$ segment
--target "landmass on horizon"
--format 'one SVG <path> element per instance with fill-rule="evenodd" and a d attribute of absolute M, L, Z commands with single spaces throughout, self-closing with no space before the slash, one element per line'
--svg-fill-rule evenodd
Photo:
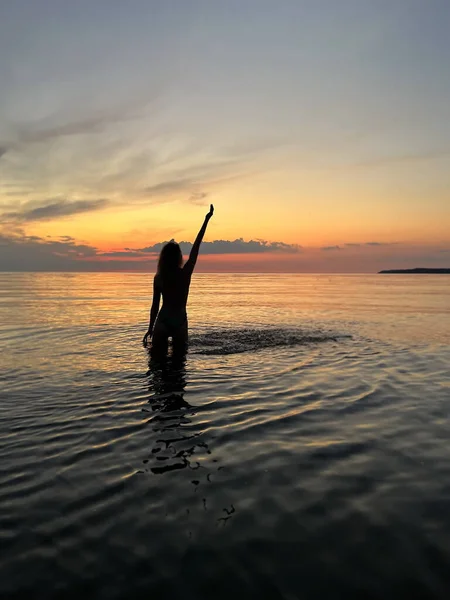
<path fill-rule="evenodd" d="M 396 269 L 382 270 L 377 273 L 381 274 L 401 274 L 405 273 L 410 274 L 450 274 L 450 268 L 415 268 L 411 269 Z"/>

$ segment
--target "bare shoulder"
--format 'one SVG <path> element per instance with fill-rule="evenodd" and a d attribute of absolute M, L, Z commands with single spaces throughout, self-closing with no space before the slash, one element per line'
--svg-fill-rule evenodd
<path fill-rule="evenodd" d="M 154 277 L 154 286 L 159 288 L 160 286 L 160 277 L 157 272 Z"/>

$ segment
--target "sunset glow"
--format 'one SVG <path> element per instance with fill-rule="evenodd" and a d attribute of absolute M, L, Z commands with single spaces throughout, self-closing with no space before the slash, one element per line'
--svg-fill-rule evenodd
<path fill-rule="evenodd" d="M 204 240 L 277 243 L 269 250 L 234 252 L 232 244 L 211 246 L 211 255 L 202 249 L 199 271 L 368 272 L 385 268 L 450 267 L 450 101 L 450 81 L 445 64 L 450 48 L 447 30 L 450 8 L 443 4 L 399 1 L 387 10 L 377 3 L 289 2 L 258 4 L 187 2 L 164 3 L 135 1 L 129 6 L 100 2 L 75 6 L 44 0 L 32 4 L 10 3 L 0 10 L 0 194 L 2 270 L 152 269 L 156 258 L 140 251 L 170 239 L 192 243 L 210 201 L 217 209 Z M 46 17 L 51 12 L 58 24 L 56 28 Z"/>

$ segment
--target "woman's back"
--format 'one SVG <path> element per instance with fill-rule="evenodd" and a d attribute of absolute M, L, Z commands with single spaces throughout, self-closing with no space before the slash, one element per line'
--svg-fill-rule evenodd
<path fill-rule="evenodd" d="M 187 262 L 183 268 L 178 268 L 174 271 L 170 273 L 158 273 L 155 277 L 155 284 L 160 289 L 163 301 L 163 307 L 173 310 L 185 309 L 187 302 L 192 272 Z"/>

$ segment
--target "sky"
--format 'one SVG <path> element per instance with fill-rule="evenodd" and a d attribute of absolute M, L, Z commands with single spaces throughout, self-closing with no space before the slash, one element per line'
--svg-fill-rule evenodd
<path fill-rule="evenodd" d="M 450 35 L 450 2 L 444 0 L 109 0 L 18 0 L 0 2 L 0 270 L 154 270 L 161 244 L 175 238 L 187 254 L 211 202 L 215 207 L 198 263 L 198 271 L 327 272 L 372 272 L 385 268 L 450 267 Z"/>

